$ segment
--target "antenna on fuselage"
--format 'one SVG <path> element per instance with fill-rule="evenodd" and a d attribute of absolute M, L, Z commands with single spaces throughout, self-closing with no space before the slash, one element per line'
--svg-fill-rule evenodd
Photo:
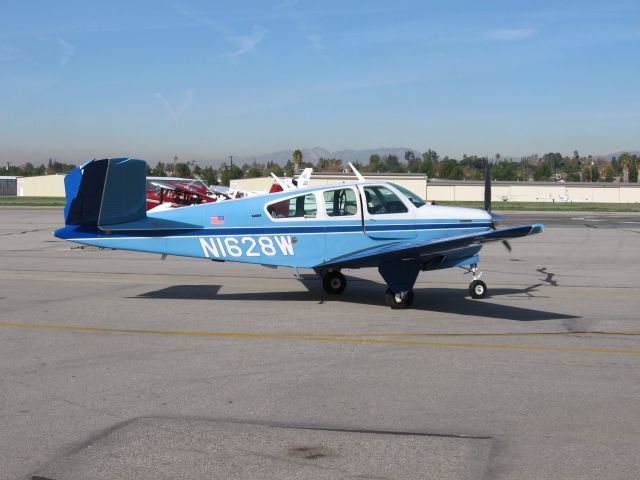
<path fill-rule="evenodd" d="M 358 179 L 358 180 L 363 182 L 367 180 L 361 175 L 361 174 L 350 161 L 348 164 Z"/>

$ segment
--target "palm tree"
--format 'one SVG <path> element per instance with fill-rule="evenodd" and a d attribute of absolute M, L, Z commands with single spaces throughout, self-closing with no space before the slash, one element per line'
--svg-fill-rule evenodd
<path fill-rule="evenodd" d="M 623 183 L 628 183 L 629 181 L 629 172 L 632 162 L 631 156 L 628 152 L 624 152 L 619 158 L 620 165 L 622 166 L 623 170 Z"/>
<path fill-rule="evenodd" d="M 301 150 L 300 149 L 296 149 L 293 153 L 294 171 L 294 172 L 298 172 L 300 170 L 300 166 L 302 162 L 303 158 L 303 154 Z"/>

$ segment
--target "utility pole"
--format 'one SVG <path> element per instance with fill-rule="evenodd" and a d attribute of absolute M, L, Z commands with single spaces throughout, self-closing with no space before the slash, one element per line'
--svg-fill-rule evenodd
<path fill-rule="evenodd" d="M 178 159 L 178 155 L 174 156 L 173 162 L 172 175 L 175 175 L 176 164 Z"/>
<path fill-rule="evenodd" d="M 230 163 L 231 168 L 233 165 L 233 155 L 229 155 Z"/>

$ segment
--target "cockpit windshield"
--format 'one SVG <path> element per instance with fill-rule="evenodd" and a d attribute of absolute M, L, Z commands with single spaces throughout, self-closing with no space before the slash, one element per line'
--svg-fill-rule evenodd
<path fill-rule="evenodd" d="M 412 204 L 418 208 L 423 206 L 427 203 L 417 195 L 409 190 L 395 183 L 390 184 L 403 194 Z"/>

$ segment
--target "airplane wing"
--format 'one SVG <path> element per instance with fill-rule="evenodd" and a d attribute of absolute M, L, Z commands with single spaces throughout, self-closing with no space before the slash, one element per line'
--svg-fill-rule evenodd
<path fill-rule="evenodd" d="M 448 237 L 430 241 L 402 241 L 390 243 L 358 251 L 342 256 L 331 259 L 317 266 L 331 268 L 354 268 L 376 266 L 383 262 L 400 260 L 435 255 L 470 246 L 497 241 L 501 241 L 511 238 L 517 238 L 539 233 L 545 228 L 543 224 L 534 224 L 478 233 Z"/>
<path fill-rule="evenodd" d="M 154 186 L 164 189 L 173 191 L 176 190 L 176 185 L 170 183 L 157 181 L 155 181 L 149 182 Z"/>

